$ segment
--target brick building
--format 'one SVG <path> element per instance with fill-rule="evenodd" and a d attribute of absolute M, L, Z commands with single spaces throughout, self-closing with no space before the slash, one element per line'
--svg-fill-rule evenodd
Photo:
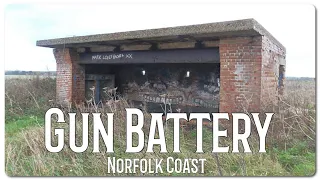
<path fill-rule="evenodd" d="M 37 46 L 54 48 L 53 53 L 57 63 L 57 85 L 56 94 L 58 103 L 82 103 L 89 99 L 101 102 L 105 100 L 104 88 L 112 88 L 117 87 L 117 91 L 131 102 L 148 104 L 151 110 L 158 105 L 165 102 L 172 105 L 173 109 L 183 109 L 187 107 L 187 111 L 241 112 L 244 107 L 251 112 L 260 110 L 265 103 L 274 102 L 282 89 L 286 62 L 285 57 L 286 52 L 285 47 L 272 36 L 269 32 L 253 19 L 240 20 L 196 25 L 115 33 L 44 40 L 37 41 Z"/>

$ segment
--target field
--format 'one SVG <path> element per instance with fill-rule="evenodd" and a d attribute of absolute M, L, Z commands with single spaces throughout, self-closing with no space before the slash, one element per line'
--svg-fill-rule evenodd
<path fill-rule="evenodd" d="M 197 175 L 202 176 L 313 176 L 316 170 L 315 157 L 316 141 L 315 80 L 286 80 L 285 94 L 277 104 L 270 107 L 276 113 L 272 121 L 267 138 L 267 153 L 257 153 L 257 149 L 253 149 L 253 153 L 226 153 L 214 154 L 210 153 L 212 142 L 212 132 L 208 129 L 203 130 L 203 144 L 205 153 L 201 154 L 194 153 L 196 149 L 196 132 L 194 128 L 187 127 L 182 129 L 180 146 L 182 153 L 172 153 L 173 143 L 173 128 L 169 125 L 165 128 L 168 153 L 159 153 L 159 147 L 155 147 L 155 153 L 146 153 L 145 149 L 140 153 L 125 153 L 126 141 L 124 125 L 125 116 L 123 108 L 129 106 L 124 99 L 113 102 L 98 110 L 94 104 L 72 109 L 68 107 L 63 108 L 65 112 L 74 111 L 90 111 L 115 112 L 115 127 L 115 153 L 111 154 L 105 153 L 102 149 L 101 153 L 92 153 L 92 134 L 89 133 L 89 149 L 83 153 L 75 153 L 67 148 L 58 153 L 50 153 L 45 149 L 44 140 L 44 114 L 51 107 L 55 107 L 55 79 L 49 78 L 38 78 L 28 79 L 6 78 L 5 83 L 5 164 L 5 171 L 10 176 L 133 176 L 191 176 Z M 202 174 L 179 174 L 175 173 L 153 174 L 107 174 L 106 169 L 106 157 L 150 159 L 171 157 L 184 159 L 189 158 L 206 158 L 206 171 Z M 258 149 L 259 146 L 254 135 L 249 141 Z M 220 144 L 230 145 L 231 139 L 225 138 Z M 82 134 L 80 122 L 77 126 L 77 134 Z M 143 128 L 148 129 L 148 124 Z M 145 117 L 149 114 L 145 112 Z"/>
<path fill-rule="evenodd" d="M 54 80 L 55 76 L 41 75 L 5 75 L 5 79 L 34 79 L 39 78 L 43 79 L 44 78 L 53 78 Z"/>

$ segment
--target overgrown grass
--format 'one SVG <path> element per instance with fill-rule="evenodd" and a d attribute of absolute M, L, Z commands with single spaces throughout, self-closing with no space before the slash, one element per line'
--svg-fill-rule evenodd
<path fill-rule="evenodd" d="M 6 124 L 5 127 L 6 137 L 11 138 L 9 137 L 13 136 L 20 131 L 26 130 L 26 129 L 35 127 L 36 126 L 42 127 L 44 125 L 44 121 L 41 117 L 40 119 L 36 116 L 24 116 L 26 117 L 21 117 L 18 119 L 14 121 L 12 121 Z"/>
<path fill-rule="evenodd" d="M 44 112 L 48 110 L 53 104 L 55 97 L 55 79 L 51 78 L 43 78 L 25 79 L 21 79 L 17 78 L 15 79 L 5 79 L 5 107 L 6 123 L 22 119 L 25 119 L 25 116 L 33 116 L 42 117 L 44 116 Z"/>
<path fill-rule="evenodd" d="M 275 148 L 273 153 L 277 154 L 278 160 L 282 166 L 284 168 L 293 175 L 296 176 L 310 176 L 314 174 L 316 169 L 315 168 L 315 152 L 310 151 L 306 143 L 302 142 L 300 142 L 300 143 L 293 147 L 288 149 L 287 151 Z"/>
<path fill-rule="evenodd" d="M 100 139 L 101 153 L 92 153 L 92 134 L 89 135 L 89 148 L 84 153 L 75 153 L 68 148 L 68 128 L 64 125 L 66 132 L 65 147 L 60 153 L 51 153 L 46 150 L 44 142 L 44 112 L 52 106 L 51 101 L 54 97 L 55 91 L 55 85 L 53 79 L 17 80 L 6 80 L 6 157 L 6 173 L 10 176 L 128 176 L 136 175 L 157 176 L 258 176 L 312 176 L 315 172 L 315 86 L 314 81 L 292 81 L 286 82 L 287 86 L 286 93 L 282 100 L 284 105 L 282 106 L 281 115 L 277 115 L 270 126 L 274 131 L 269 131 L 267 145 L 267 153 L 257 153 L 258 144 L 254 137 L 249 140 L 253 153 L 226 153 L 212 154 L 212 133 L 210 129 L 203 128 L 203 149 L 205 153 L 196 153 L 196 130 L 189 127 L 181 128 L 180 141 L 181 153 L 172 153 L 173 145 L 173 127 L 169 124 L 165 130 L 168 153 L 160 153 L 160 148 L 156 145 L 154 153 L 145 153 L 146 149 L 139 153 L 125 153 L 126 144 L 125 129 L 125 115 L 124 108 L 129 106 L 123 99 L 101 109 L 90 108 L 103 113 L 110 112 L 115 112 L 114 137 L 114 153 L 110 154 L 105 152 L 104 144 Z M 206 158 L 205 174 L 171 174 L 164 172 L 164 174 L 107 174 L 107 157 L 149 159 L 164 159 L 171 157 L 184 159 L 193 158 Z M 226 138 L 221 140 L 221 146 L 231 145 L 231 139 Z M 77 134 L 82 134 L 82 124 L 77 123 Z M 148 113 L 144 111 L 146 121 L 151 118 Z M 148 132 L 148 122 L 143 129 Z M 78 111 L 89 111 L 89 109 L 78 109 Z M 81 144 L 81 135 L 77 140 Z M 59 125 L 53 123 L 54 127 Z"/>
<path fill-rule="evenodd" d="M 6 171 L 9 175 L 16 176 L 73 176 L 111 176 L 140 175 L 153 176 L 156 174 L 143 174 L 139 173 L 135 174 L 111 174 L 107 172 L 107 157 L 126 158 L 132 159 L 136 158 L 140 159 L 144 158 L 149 159 L 165 159 L 169 157 L 184 159 L 194 158 L 197 159 L 202 158 L 206 159 L 204 174 L 182 174 L 174 173 L 170 174 L 166 171 L 160 176 L 193 176 L 197 175 L 204 176 L 219 176 L 218 167 L 214 154 L 210 153 L 212 149 L 212 132 L 206 128 L 203 129 L 203 138 L 204 153 L 195 153 L 196 149 L 196 134 L 195 129 L 182 131 L 180 138 L 181 153 L 173 153 L 173 130 L 172 126 L 167 126 L 169 127 L 165 130 L 168 153 L 160 153 L 160 147 L 155 146 L 154 153 L 146 153 L 146 147 L 139 153 L 125 153 L 126 146 L 124 129 L 116 132 L 114 144 L 114 148 L 115 153 L 109 154 L 104 152 L 105 148 L 101 144 L 101 153 L 92 153 L 92 133 L 89 137 L 89 148 L 83 153 L 74 153 L 68 148 L 67 141 L 65 148 L 60 153 L 50 153 L 44 149 L 44 132 L 42 127 L 36 127 L 32 129 L 27 129 L 17 133 L 14 137 L 7 140 L 6 163 Z M 221 153 L 218 156 L 223 176 L 278 176 L 289 175 L 288 171 L 283 168 L 279 162 L 275 161 L 267 154 L 256 153 L 248 154 L 237 154 Z M 226 139 L 222 143 L 225 145 L 229 145 L 230 140 Z M 164 162 L 163 169 L 166 170 L 166 165 Z M 256 143 L 252 146 L 258 147 Z M 81 127 L 77 129 L 81 131 Z"/>

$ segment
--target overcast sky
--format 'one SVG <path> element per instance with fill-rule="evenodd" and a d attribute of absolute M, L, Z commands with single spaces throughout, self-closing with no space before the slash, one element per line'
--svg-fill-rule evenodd
<path fill-rule="evenodd" d="M 51 48 L 35 47 L 36 40 L 65 37 L 134 30 L 186 25 L 252 18 L 256 19 L 263 26 L 277 39 L 287 48 L 287 61 L 286 76 L 307 77 L 315 77 L 315 10 L 313 6 L 297 4 L 285 5 L 255 4 L 257 5 L 243 4 L 215 4 L 210 4 L 84 4 L 80 5 L 74 4 L 39 4 L 17 5 L 9 5 L 5 10 L 5 70 L 56 70 L 55 60 Z"/>

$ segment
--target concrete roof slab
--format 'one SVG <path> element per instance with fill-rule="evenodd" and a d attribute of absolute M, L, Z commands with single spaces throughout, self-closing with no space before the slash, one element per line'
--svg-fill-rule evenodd
<path fill-rule="evenodd" d="M 278 41 L 261 25 L 257 21 L 253 19 L 244 19 L 242 20 L 228 21 L 212 23 L 193 25 L 172 27 L 155 29 L 140 30 L 123 32 L 103 34 L 70 37 L 53 39 L 41 40 L 37 41 L 36 44 L 37 46 L 54 48 L 65 47 L 79 47 L 83 46 L 85 47 L 91 44 L 94 45 L 94 44 L 115 46 L 130 44 L 138 44 L 172 42 L 194 40 L 208 40 L 219 39 L 225 37 L 248 36 L 266 36 L 281 48 L 285 50 L 285 47 Z"/>

